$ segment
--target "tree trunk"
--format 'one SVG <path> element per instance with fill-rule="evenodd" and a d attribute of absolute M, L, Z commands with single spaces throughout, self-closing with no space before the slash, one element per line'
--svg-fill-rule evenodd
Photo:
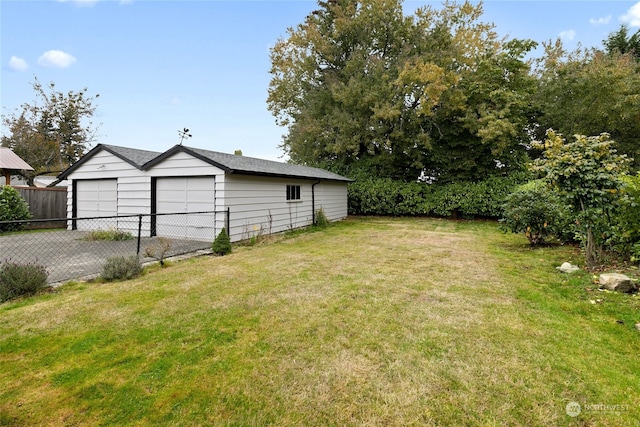
<path fill-rule="evenodd" d="M 595 240 L 593 229 L 590 225 L 587 229 L 587 238 L 585 248 L 585 253 L 586 261 L 588 268 L 593 268 L 597 266 L 599 261 L 597 246 Z"/>

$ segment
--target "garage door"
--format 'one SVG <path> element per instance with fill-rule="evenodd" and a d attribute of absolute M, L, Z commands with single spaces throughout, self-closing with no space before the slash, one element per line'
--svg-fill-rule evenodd
<path fill-rule="evenodd" d="M 163 237 L 210 241 L 215 238 L 215 206 L 214 193 L 215 177 L 184 177 L 156 178 L 156 186 L 155 211 L 158 215 L 156 217 L 156 235 Z"/>
<path fill-rule="evenodd" d="M 117 215 L 117 179 L 104 179 L 102 180 L 77 180 L 75 189 L 76 215 L 77 218 L 89 218 L 113 216 Z M 115 219 L 92 219 L 83 221 L 77 220 L 77 228 L 82 230 L 103 229 L 117 226 Z"/>

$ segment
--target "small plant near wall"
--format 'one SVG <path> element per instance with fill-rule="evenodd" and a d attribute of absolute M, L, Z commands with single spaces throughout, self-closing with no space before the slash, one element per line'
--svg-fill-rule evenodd
<path fill-rule="evenodd" d="M 164 260 L 167 253 L 171 248 L 172 244 L 171 240 L 163 237 L 160 237 L 156 243 L 145 248 L 145 252 L 144 253 L 145 257 L 149 257 L 154 258 L 158 260 L 161 266 L 164 266 Z"/>
<path fill-rule="evenodd" d="M 248 239 L 248 244 L 251 246 L 255 245 L 260 242 L 262 241 L 264 235 L 262 226 L 260 227 L 259 227 L 255 225 L 252 227 L 254 228 L 254 232 L 255 234 Z"/>
<path fill-rule="evenodd" d="M 225 228 L 222 228 L 221 232 L 217 236 L 212 245 L 212 250 L 214 254 L 221 256 L 227 255 L 227 254 L 231 253 L 232 249 L 229 235 L 227 233 Z"/>
<path fill-rule="evenodd" d="M 330 223 L 325 214 L 323 209 L 322 208 L 318 210 L 317 210 L 315 214 L 315 221 L 314 225 L 317 227 L 323 228 L 327 227 Z"/>
<path fill-rule="evenodd" d="M 47 286 L 46 282 L 48 277 L 48 274 L 44 266 L 33 263 L 21 264 L 10 261 L 6 261 L 0 265 L 0 303 L 23 296 L 33 295 L 46 288 Z"/>
<path fill-rule="evenodd" d="M 241 242 L 246 245 L 251 246 L 261 242 L 265 235 L 265 230 L 263 224 L 260 224 L 260 226 L 254 224 L 254 225 L 250 227 L 249 224 L 245 224 L 243 231 Z"/>
<path fill-rule="evenodd" d="M 119 256 L 109 258 L 103 268 L 101 276 L 105 281 L 126 280 L 134 278 L 142 273 L 142 266 L 138 257 L 134 255 L 129 257 Z"/>
<path fill-rule="evenodd" d="M 272 235 L 273 219 L 272 215 L 271 210 L 268 210 L 268 214 L 266 218 L 266 222 L 258 225 L 254 224 L 250 227 L 249 223 L 245 223 L 243 230 L 242 238 L 240 242 L 243 245 L 253 246 L 262 242 Z"/>

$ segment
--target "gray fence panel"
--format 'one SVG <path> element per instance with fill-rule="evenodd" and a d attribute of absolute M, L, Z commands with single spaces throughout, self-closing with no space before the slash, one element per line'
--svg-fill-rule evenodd
<path fill-rule="evenodd" d="M 22 264 L 30 263 L 44 266 L 49 274 L 48 283 L 54 283 L 99 275 L 108 259 L 115 256 L 138 256 L 141 261 L 147 262 L 175 256 L 209 250 L 217 234 L 215 219 L 215 214 L 224 214 L 224 224 L 229 224 L 229 210 L 152 215 L 146 214 L 119 216 L 84 218 L 59 218 L 64 223 L 75 223 L 78 229 L 63 229 L 33 232 L 23 232 L 1 231 L 3 227 L 9 229 L 8 225 L 35 225 L 48 220 L 9 221 L 0 222 L 0 264 L 7 262 Z M 148 226 L 157 220 L 159 216 L 167 227 L 162 234 L 156 233 Z M 212 231 L 205 234 L 203 230 Z"/>

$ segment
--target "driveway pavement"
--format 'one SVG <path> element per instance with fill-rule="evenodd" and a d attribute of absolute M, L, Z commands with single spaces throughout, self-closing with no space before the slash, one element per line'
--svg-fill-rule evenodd
<path fill-rule="evenodd" d="M 19 263 L 36 263 L 45 266 L 49 274 L 48 282 L 52 284 L 76 279 L 85 279 L 99 275 L 108 258 L 116 256 L 122 256 L 135 255 L 137 250 L 137 239 L 121 241 L 90 241 L 82 239 L 87 232 L 81 231 L 56 230 L 56 231 L 37 232 L 22 234 L 0 235 L 0 263 L 9 260 Z M 169 239 L 170 247 L 164 258 L 187 254 L 195 254 L 199 251 L 210 249 L 211 242 L 206 242 L 177 239 Z M 144 256 L 146 248 L 161 245 L 158 237 L 142 237 L 140 247 L 140 254 Z M 154 261 L 154 258 L 142 257 L 142 262 Z"/>

